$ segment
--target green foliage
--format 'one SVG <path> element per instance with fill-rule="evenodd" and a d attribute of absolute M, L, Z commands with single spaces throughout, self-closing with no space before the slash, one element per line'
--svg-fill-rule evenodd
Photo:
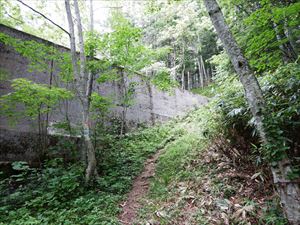
<path fill-rule="evenodd" d="M 104 41 L 109 43 L 109 47 L 108 45 L 106 49 L 110 56 L 110 60 L 113 65 L 117 65 L 126 67 L 127 66 L 134 66 L 139 63 L 139 59 L 143 54 L 143 50 L 144 46 L 140 43 L 141 35 L 141 29 L 133 26 L 128 19 L 124 18 L 123 16 L 116 12 L 111 19 L 111 26 L 114 31 L 104 36 Z"/>
<path fill-rule="evenodd" d="M 152 83 L 158 88 L 163 91 L 169 91 L 175 88 L 176 87 L 178 87 L 178 83 L 174 80 L 170 78 L 170 72 L 165 69 L 158 71 L 151 80 Z"/>
<path fill-rule="evenodd" d="M 132 75 L 144 77 L 139 71 L 155 62 L 165 56 L 168 52 L 170 48 L 158 48 L 154 50 L 146 46 L 142 41 L 142 30 L 134 26 L 129 20 L 119 13 L 116 13 L 111 16 L 110 23 L 112 28 L 112 32 L 102 35 L 98 35 L 98 39 L 94 39 L 94 41 L 88 41 L 88 44 L 93 46 L 102 57 L 101 58 L 104 62 L 103 72 L 97 80 L 98 82 L 102 82 L 114 80 L 122 80 L 120 74 L 123 73 L 130 77 Z M 167 88 L 168 82 L 170 86 L 175 86 L 167 80 L 167 71 L 160 71 L 155 78 L 154 84 L 164 84 L 165 88 Z M 160 77 L 162 81 L 158 81 Z"/>
<path fill-rule="evenodd" d="M 108 98 L 106 97 L 104 97 L 95 92 L 94 91 L 91 95 L 91 110 L 99 110 L 104 112 L 108 112 L 107 111 L 110 105 L 110 102 Z"/>
<path fill-rule="evenodd" d="M 120 103 L 123 107 L 127 107 L 133 104 L 132 100 L 135 92 L 135 86 L 137 86 L 137 82 L 131 82 L 127 85 L 127 77 L 131 77 L 133 75 L 140 76 L 142 81 L 149 80 L 147 76 L 140 73 L 141 70 L 154 63 L 162 57 L 168 52 L 168 48 L 159 48 L 154 50 L 145 46 L 142 42 L 142 30 L 134 26 L 129 20 L 119 13 L 114 13 L 110 20 L 112 31 L 108 33 L 101 35 L 93 33 L 88 35 L 86 48 L 87 52 L 91 52 L 91 49 L 94 49 L 95 53 L 101 55 L 101 60 L 98 64 L 103 66 L 97 66 L 101 71 L 101 75 L 97 78 L 97 82 L 102 83 L 109 81 L 117 81 L 121 83 L 121 87 L 123 91 L 123 95 Z M 177 85 L 176 83 L 170 79 L 169 70 L 160 70 L 155 72 L 154 76 L 150 78 L 151 82 L 159 88 L 163 90 L 169 90 Z"/>
<path fill-rule="evenodd" d="M 7 197 L 3 198 L 1 202 L 2 207 L 0 208 L 1 220 L 2 224 L 32 224 L 27 221 L 35 221 L 36 224 L 53 224 L 53 221 L 58 218 L 54 211 L 65 210 L 73 204 L 65 200 L 77 197 L 82 193 L 81 174 L 81 168 L 77 165 L 72 165 L 67 169 L 63 168 L 62 160 L 55 159 L 48 162 L 43 170 L 31 169 L 30 173 L 23 181 L 22 185 L 16 183 L 18 180 L 15 175 L 10 177 L 6 180 L 2 181 L 1 193 L 6 193 Z M 11 193 L 7 192 L 8 185 L 14 183 L 17 184 L 16 185 Z M 20 167 L 18 162 L 18 166 L 14 164 L 13 169 L 19 170 L 24 168 Z"/>
<path fill-rule="evenodd" d="M 12 163 L 12 169 L 19 172 L 18 173 L 18 174 L 11 175 L 11 179 L 12 177 L 15 181 L 16 182 L 23 182 L 27 179 L 29 174 L 32 169 L 29 168 L 29 166 L 27 162 L 20 161 L 16 161 Z"/>
<path fill-rule="evenodd" d="M 197 88 L 191 89 L 191 92 L 195 94 L 200 94 L 198 95 L 209 97 L 209 98 L 214 97 L 215 93 L 216 93 L 215 89 L 217 88 L 215 83 L 211 83 L 213 84 L 209 84 L 209 85 L 202 88 Z"/>
<path fill-rule="evenodd" d="M 113 68 L 110 69 L 105 71 L 106 72 L 101 73 L 101 75 L 97 78 L 97 82 L 99 83 L 103 83 L 111 81 L 119 81 L 120 79 L 119 73 L 119 69 Z"/>
<path fill-rule="evenodd" d="M 176 179 L 187 179 L 193 174 L 190 174 L 184 169 L 188 160 L 192 159 L 194 154 L 196 154 L 207 145 L 207 141 L 210 136 L 203 135 L 208 132 L 212 135 L 216 133 L 216 122 L 214 118 L 215 117 L 214 113 L 209 106 L 207 107 L 202 107 L 202 108 L 190 113 L 189 115 L 177 121 L 174 121 L 175 125 L 173 129 L 174 137 L 174 141 L 167 145 L 164 152 L 160 157 L 157 167 L 157 174 L 159 178 L 156 182 L 161 183 L 166 186 L 168 185 Z M 155 185 L 161 185 L 153 183 Z"/>
<path fill-rule="evenodd" d="M 134 71 L 138 71 L 144 67 L 151 62 L 151 51 L 144 46 L 141 41 L 142 36 L 141 29 L 138 28 L 132 25 L 130 21 L 123 16 L 123 15 L 119 13 L 114 13 L 110 20 L 110 23 L 112 28 L 112 32 L 99 36 L 97 45 L 96 50 L 102 55 L 104 60 L 109 62 L 111 66 L 117 66 L 124 67 L 127 73 L 131 73 Z"/>
<path fill-rule="evenodd" d="M 217 79 L 225 79 L 229 76 L 234 73 L 233 67 L 228 56 L 225 51 L 223 51 L 217 55 L 213 55 L 210 59 L 211 64 L 215 67 L 216 71 L 216 75 L 215 73 Z M 222 82 L 217 82 L 220 83 Z M 218 92 L 220 92 L 219 90 Z"/>
<path fill-rule="evenodd" d="M 46 85 L 38 84 L 23 78 L 19 78 L 13 80 L 11 85 L 13 89 L 11 93 L 1 96 L 0 100 L 1 108 L 1 113 L 11 118 L 18 118 L 26 116 L 32 119 L 36 119 L 38 116 L 46 113 L 53 109 L 58 104 L 60 100 L 64 99 L 68 99 L 72 97 L 72 93 L 66 89 L 53 87 L 51 88 Z M 20 105 L 24 107 L 21 111 L 15 109 Z"/>
<path fill-rule="evenodd" d="M 216 108 L 215 109 L 218 113 L 218 119 L 221 125 L 220 132 L 226 135 L 233 144 L 238 142 L 242 139 L 238 136 L 243 136 L 244 140 L 247 140 L 245 144 L 249 146 L 247 152 L 241 154 L 254 159 L 259 161 L 263 158 L 268 161 L 276 161 L 289 155 L 293 161 L 297 159 L 292 154 L 296 148 L 295 143 L 299 138 L 297 130 L 299 130 L 299 89 L 300 85 L 299 80 L 299 65 L 295 63 L 291 63 L 280 67 L 274 72 L 267 73 L 259 80 L 266 100 L 266 107 L 264 113 L 264 121 L 266 125 L 265 129 L 270 139 L 268 145 L 261 147 L 260 154 L 249 144 L 251 143 L 255 146 L 259 146 L 258 135 L 254 125 L 254 121 L 244 98 L 244 92 L 241 85 L 235 75 L 230 75 L 222 72 L 222 68 L 220 67 L 221 72 L 214 78 L 217 86 L 214 90 L 216 96 L 213 100 Z"/>
<path fill-rule="evenodd" d="M 114 193 L 124 194 L 127 192 L 134 177 L 139 174 L 143 166 L 143 163 L 147 158 L 161 147 L 169 137 L 170 127 L 166 126 L 160 127 L 159 126 L 148 129 L 137 131 L 127 135 L 123 138 L 119 140 L 114 139 L 115 137 L 111 135 L 96 137 L 96 141 L 100 147 L 96 157 L 102 160 L 98 161 L 99 171 L 103 171 L 102 175 L 98 181 L 101 190 L 105 190 Z"/>
<path fill-rule="evenodd" d="M 93 114 L 93 116 L 96 120 L 102 118 L 107 114 L 109 109 L 112 105 L 112 100 L 106 97 L 104 97 L 95 92 L 94 91 L 91 95 L 91 103 L 90 110 Z"/>
<path fill-rule="evenodd" d="M 276 70 L 276 68 L 282 64 L 283 60 L 291 62 L 295 61 L 298 55 L 299 49 L 299 43 L 296 42 L 299 31 L 297 27 L 299 26 L 299 16 L 300 4 L 296 1 L 274 1 L 268 0 L 252 1 L 236 0 L 232 3 L 240 9 L 233 14 L 227 16 L 230 18 L 236 18 L 236 21 L 231 21 L 234 30 L 241 46 L 245 47 L 245 53 L 249 60 L 252 67 L 258 71 L 263 72 L 269 70 Z M 229 3 L 228 7 L 233 7 L 233 5 Z"/>
<path fill-rule="evenodd" d="M 262 84 L 264 89 L 267 103 L 267 110 L 266 108 L 267 115 L 264 120 L 266 124 L 266 129 L 270 137 L 272 138 L 270 142 L 266 147 L 266 156 L 271 160 L 278 160 L 284 157 L 288 154 L 293 158 L 293 149 L 296 149 L 295 143 L 299 138 L 298 130 L 300 129 L 299 120 L 300 122 L 300 91 L 300 66 L 296 62 L 279 67 L 274 73 L 270 73 L 264 77 Z"/>

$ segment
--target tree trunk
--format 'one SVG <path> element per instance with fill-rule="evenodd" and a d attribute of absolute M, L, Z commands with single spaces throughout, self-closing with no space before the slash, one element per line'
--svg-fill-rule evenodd
<path fill-rule="evenodd" d="M 174 51 L 173 56 L 173 62 L 174 74 L 173 79 L 176 80 L 177 80 L 177 78 L 176 71 L 177 73 L 176 68 L 176 48 L 174 45 L 173 49 L 173 53 Z"/>
<path fill-rule="evenodd" d="M 194 73 L 193 76 L 193 88 L 197 88 L 197 74 Z"/>
<path fill-rule="evenodd" d="M 202 68 L 202 72 L 204 79 L 204 84 L 208 84 L 208 79 L 206 70 L 204 62 L 202 55 L 200 55 L 201 64 Z"/>
<path fill-rule="evenodd" d="M 120 136 L 123 136 L 126 132 L 126 116 L 128 107 L 127 103 L 128 99 L 128 95 L 127 91 L 126 82 L 123 69 L 121 69 L 120 72 L 121 79 L 120 80 L 120 84 L 122 99 L 121 98 L 122 104 L 121 102 L 122 108 L 121 125 L 120 132 Z"/>
<path fill-rule="evenodd" d="M 183 44 L 182 57 L 182 68 L 183 66 L 181 78 L 182 84 L 182 89 L 185 90 L 185 48 Z"/>
<path fill-rule="evenodd" d="M 149 105 L 150 113 L 151 125 L 155 125 L 155 115 L 153 110 L 154 108 L 153 97 L 153 93 L 150 81 L 148 80 L 147 79 L 146 84 L 148 90 L 149 98 Z"/>
<path fill-rule="evenodd" d="M 70 36 L 70 45 L 71 51 L 72 65 L 75 78 L 77 79 L 79 78 L 78 74 L 79 75 L 77 66 L 77 62 L 76 49 L 75 38 L 74 25 L 72 16 L 71 11 L 70 4 L 69 0 L 65 0 L 65 5 L 67 16 L 69 26 Z"/>
<path fill-rule="evenodd" d="M 208 84 L 211 82 L 211 74 L 209 66 L 206 70 L 207 74 L 207 76 L 208 82 L 207 80 Z"/>
<path fill-rule="evenodd" d="M 90 106 L 90 102 L 92 78 L 91 73 L 87 76 L 86 73 L 86 60 L 84 50 L 84 45 L 82 29 L 81 18 L 79 9 L 78 4 L 78 0 L 74 0 L 74 5 L 77 22 L 77 27 L 79 43 L 80 53 L 80 72 L 81 84 L 83 88 L 83 92 L 86 96 L 83 96 L 83 121 L 82 119 L 84 141 L 86 145 L 87 154 L 87 158 L 88 164 L 86 170 L 86 174 L 85 178 L 87 184 L 95 174 L 96 176 L 96 161 L 95 150 L 91 140 L 91 136 L 90 132 L 91 128 L 90 113 L 89 114 Z"/>
<path fill-rule="evenodd" d="M 188 78 L 187 82 L 188 86 L 187 85 L 187 90 L 190 90 L 191 89 L 190 78 L 190 73 L 188 70 L 187 75 L 187 80 Z"/>
<path fill-rule="evenodd" d="M 68 22 L 69 28 L 70 47 L 71 51 L 72 66 L 74 77 L 76 80 L 79 79 L 79 75 L 77 61 L 76 46 L 75 37 L 74 24 L 72 16 L 70 4 L 69 0 L 65 0 L 65 5 Z M 84 164 L 86 164 L 86 152 L 82 147 L 81 152 L 81 158 Z M 79 98 L 79 99 L 81 102 L 80 87 L 78 83 L 75 84 L 75 89 Z"/>
<path fill-rule="evenodd" d="M 90 31 L 93 31 L 94 29 L 94 22 L 93 7 L 93 0 L 89 0 L 90 10 L 89 9 L 90 13 Z"/>
<path fill-rule="evenodd" d="M 199 88 L 200 86 L 200 82 L 199 84 L 200 81 L 199 72 L 197 68 L 198 68 L 197 61 L 197 59 L 195 59 L 195 88 Z"/>
<path fill-rule="evenodd" d="M 185 90 L 185 75 L 184 77 L 185 73 L 185 65 L 183 65 L 182 76 L 181 77 L 182 85 L 182 89 Z"/>
<path fill-rule="evenodd" d="M 212 64 L 210 64 L 210 69 L 211 75 L 210 73 L 211 81 L 214 75 L 214 72 Z"/>
<path fill-rule="evenodd" d="M 215 28 L 217 32 L 219 37 L 223 43 L 224 46 L 236 71 L 239 76 L 240 80 L 243 85 L 245 93 L 245 96 L 251 109 L 251 111 L 255 119 L 256 125 L 259 132 L 263 140 L 266 140 L 265 133 L 263 126 L 263 122 L 262 111 L 264 102 L 261 89 L 256 78 L 250 69 L 247 61 L 237 44 L 232 35 L 225 21 L 222 13 L 220 9 L 216 0 L 204 0 L 206 7 Z"/>
<path fill-rule="evenodd" d="M 77 64 L 75 38 L 74 25 L 72 17 L 70 5 L 69 0 L 65 0 L 66 10 L 69 24 L 70 34 L 70 40 L 72 59 L 73 68 L 75 77 L 79 78 L 77 82 L 77 85 L 79 89 L 79 97 L 81 100 L 83 110 L 82 115 L 83 137 L 85 146 L 87 153 L 87 163 L 86 174 L 85 178 L 87 184 L 91 180 L 92 176 L 96 175 L 96 163 L 95 150 L 90 137 L 90 128 L 91 124 L 90 119 L 89 112 L 91 88 L 90 85 L 92 84 L 91 80 L 91 76 L 86 76 L 86 71 L 85 65 L 86 61 L 84 53 L 84 43 L 83 38 L 81 21 L 79 9 L 77 0 L 74 0 L 74 5 L 77 23 L 78 36 L 79 40 L 80 54 L 80 70 L 78 73 Z"/>
<path fill-rule="evenodd" d="M 202 89 L 204 86 L 204 82 L 202 70 L 201 63 L 199 59 L 200 58 L 197 58 L 197 62 L 199 75 L 200 85 Z"/>
<path fill-rule="evenodd" d="M 226 23 L 220 8 L 216 0 L 204 0 L 205 6 L 218 35 L 222 42 L 227 52 L 244 88 L 246 98 L 251 110 L 253 116 L 255 120 L 255 124 L 264 143 L 269 143 L 264 128 L 262 110 L 263 112 L 264 103 L 262 91 L 256 78 L 251 70 L 247 61 L 232 35 Z M 271 166 L 274 182 L 276 185 L 281 198 L 281 201 L 288 220 L 292 224 L 300 224 L 300 194 L 299 185 L 289 180 L 286 175 L 290 169 L 290 163 L 287 158 L 273 164 L 276 166 Z"/>

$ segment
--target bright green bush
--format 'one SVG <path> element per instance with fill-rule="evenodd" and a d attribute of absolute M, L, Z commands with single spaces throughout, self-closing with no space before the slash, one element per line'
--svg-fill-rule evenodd
<path fill-rule="evenodd" d="M 47 85 L 35 83 L 27 79 L 23 78 L 13 79 L 11 85 L 14 91 L 0 97 L 0 103 L 1 109 L 0 113 L 11 118 L 11 117 L 15 120 L 21 117 L 27 117 L 32 119 L 36 119 L 39 115 L 40 116 L 49 112 L 57 106 L 60 100 L 70 99 L 73 95 L 71 92 L 63 88 L 53 87 L 48 87 Z M 17 106 L 21 106 L 24 107 L 24 110 L 16 110 Z"/>
<path fill-rule="evenodd" d="M 216 102 L 215 106 L 218 112 L 221 131 L 234 145 L 241 141 L 241 137 L 245 142 L 243 143 L 248 145 L 246 155 L 248 158 L 254 156 L 256 160 L 266 159 L 267 161 L 278 160 L 289 154 L 291 159 L 296 159 L 295 151 L 297 147 L 296 143 L 299 138 L 299 134 L 300 112 L 300 92 L 300 69 L 299 65 L 295 63 L 291 63 L 280 67 L 275 71 L 266 73 L 263 77 L 259 78 L 265 99 L 266 108 L 264 112 L 264 121 L 266 125 L 265 129 L 271 139 L 267 146 L 261 146 L 261 151 L 257 152 L 253 146 L 260 147 L 258 134 L 255 128 L 253 119 L 245 100 L 242 87 L 236 77 L 232 75 L 221 79 L 221 82 L 216 78 L 217 85 L 221 86 L 222 92 L 217 94 L 213 101 Z M 252 151 L 248 150 L 252 148 Z"/>

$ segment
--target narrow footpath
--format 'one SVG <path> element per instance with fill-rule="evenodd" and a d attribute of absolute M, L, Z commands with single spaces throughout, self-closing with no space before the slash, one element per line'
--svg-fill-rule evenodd
<path fill-rule="evenodd" d="M 163 152 L 164 148 L 162 148 L 159 150 L 153 155 L 148 159 L 146 161 L 144 165 L 144 169 L 142 173 L 134 180 L 133 184 L 132 189 L 129 193 L 126 201 L 121 204 L 122 208 L 122 210 L 119 216 L 119 221 L 124 225 L 132 225 L 136 218 L 138 211 L 141 207 L 140 203 L 140 199 L 147 194 L 147 193 L 149 189 L 150 180 L 155 174 L 156 163 L 161 153 Z"/>

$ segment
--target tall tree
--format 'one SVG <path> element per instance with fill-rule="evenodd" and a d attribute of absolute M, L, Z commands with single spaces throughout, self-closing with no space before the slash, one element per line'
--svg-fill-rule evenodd
<path fill-rule="evenodd" d="M 87 72 L 86 63 L 86 58 L 84 50 L 84 44 L 80 13 L 78 4 L 78 0 L 74 0 L 74 6 L 76 18 L 78 35 L 79 43 L 79 47 L 80 69 L 78 72 L 77 63 L 77 56 L 76 51 L 75 36 L 73 19 L 69 0 L 65 0 L 66 11 L 68 19 L 70 34 L 70 40 L 72 59 L 73 68 L 75 76 L 79 79 L 76 81 L 79 92 L 79 97 L 81 101 L 82 105 L 82 121 L 84 144 L 86 149 L 87 155 L 87 165 L 85 178 L 87 184 L 93 176 L 97 174 L 96 167 L 96 163 L 95 150 L 91 140 L 91 136 L 90 132 L 91 128 L 90 113 L 90 103 L 92 84 L 91 80 L 92 76 Z"/>
<path fill-rule="evenodd" d="M 246 99 L 249 105 L 256 124 L 257 129 L 264 143 L 268 145 L 269 139 L 265 129 L 263 117 L 264 101 L 262 91 L 258 82 L 252 70 L 251 70 L 247 60 L 244 56 L 236 41 L 231 33 L 220 8 L 216 0 L 204 0 L 205 5 L 208 13 L 220 39 L 222 42 L 227 52 L 244 88 Z M 287 175 L 290 170 L 290 164 L 287 156 L 284 155 L 282 160 L 272 163 L 271 169 L 272 171 L 274 183 L 275 183 L 280 194 L 281 199 L 287 218 L 291 224 L 300 224 L 300 192 L 298 183 L 296 183 L 288 179 Z"/>

